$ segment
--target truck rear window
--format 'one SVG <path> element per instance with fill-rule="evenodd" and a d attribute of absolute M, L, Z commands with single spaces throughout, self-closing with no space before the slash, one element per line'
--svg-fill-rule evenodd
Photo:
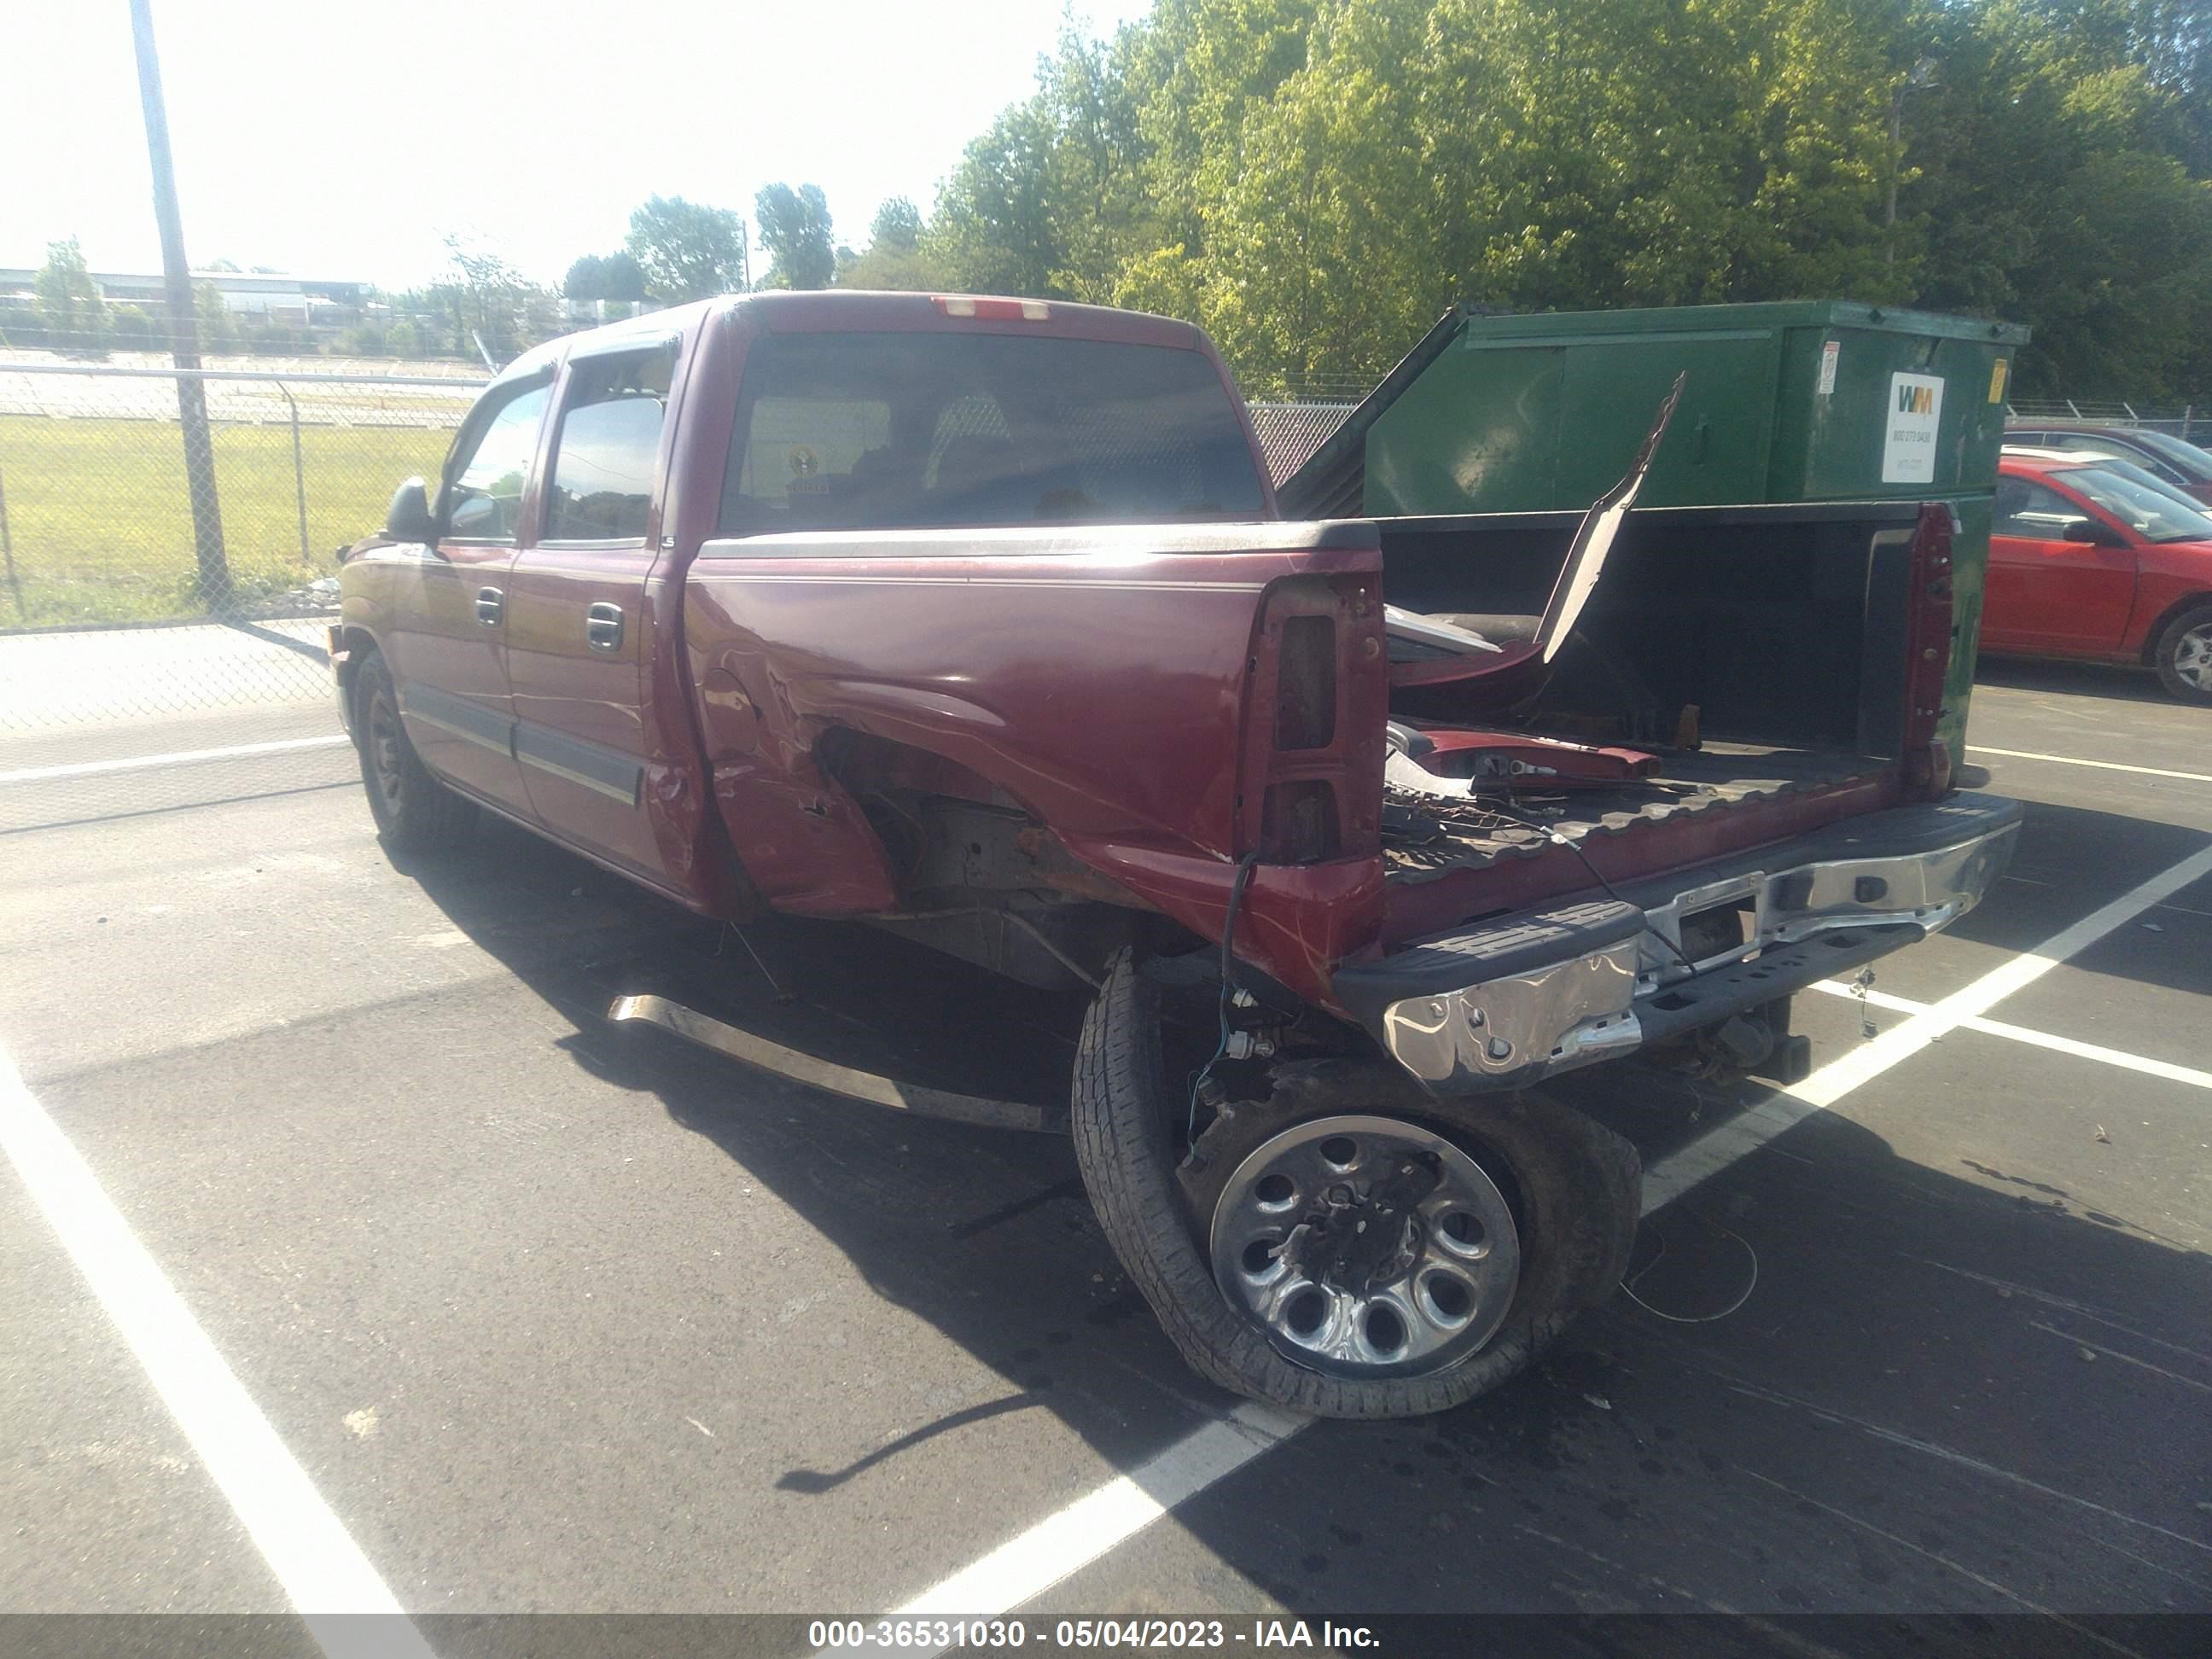
<path fill-rule="evenodd" d="M 720 511 L 721 534 L 739 535 L 797 530 L 1251 519 L 1263 507 L 1258 471 L 1230 394 L 1209 361 L 1194 351 L 1104 342 L 978 333 L 878 333 L 765 336 L 749 349 Z"/>

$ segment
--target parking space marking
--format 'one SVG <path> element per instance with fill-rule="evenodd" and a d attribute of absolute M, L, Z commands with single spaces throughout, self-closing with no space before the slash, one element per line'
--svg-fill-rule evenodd
<path fill-rule="evenodd" d="M 1813 1073 L 1810 1076 L 1691 1141 L 1644 1172 L 1645 1214 L 1691 1188 L 1874 1078 L 1922 1051 L 1948 1031 L 1965 1024 L 2143 912 L 2212 872 L 2212 842 L 2052 936 Z"/>
<path fill-rule="evenodd" d="M 1967 752 L 2110 770 L 2201 782 L 2212 782 L 2212 775 L 2162 769 L 2091 759 L 1969 744 Z"/>
<path fill-rule="evenodd" d="M 37 782 L 156 768 L 183 765 L 350 744 L 349 735 L 339 733 L 101 761 L 73 763 L 0 772 L 0 784 Z"/>
<path fill-rule="evenodd" d="M 1131 1472 L 1109 1480 L 945 1579 L 898 1610 L 892 1617 L 951 1617 L 1005 1613 L 1032 1601 L 1199 1492 L 1304 1429 L 1311 1420 L 1272 1406 L 1249 1401 L 1194 1431 Z"/>
<path fill-rule="evenodd" d="M 2008 1023 L 1977 1017 L 1960 1022 L 1962 1029 L 2021 1042 L 2194 1086 L 2212 1089 L 2212 1073 L 2166 1062 Z M 1869 988 L 1864 994 L 1867 1003 L 1886 1010 L 1917 1015 L 1927 1012 L 1929 1005 Z M 1817 981 L 1813 988 L 1839 997 L 1856 999 L 1858 988 L 1844 981 Z"/>
<path fill-rule="evenodd" d="M 78 1152 L 26 1085 L 11 1056 L 0 1048 L 0 1143 L 27 1190 L 285 1591 L 325 1653 L 393 1652 L 430 1659 L 430 1650 L 398 1603 L 228 1366 Z"/>

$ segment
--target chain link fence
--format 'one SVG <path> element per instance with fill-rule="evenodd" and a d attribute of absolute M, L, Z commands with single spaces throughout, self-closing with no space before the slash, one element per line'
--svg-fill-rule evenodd
<path fill-rule="evenodd" d="M 2198 445 L 2212 444 L 2212 398 L 2198 399 L 2177 405 L 2137 404 L 2119 399 L 2076 400 L 2061 399 L 2015 400 L 2007 404 L 2008 419 L 2017 422 L 2039 421 L 2080 422 L 2135 427 L 2163 432 Z"/>
<path fill-rule="evenodd" d="M 337 602 L 334 550 L 380 526 L 394 483 L 412 473 L 433 476 L 483 380 L 480 374 L 362 374 L 318 359 L 312 366 L 253 362 L 182 374 L 153 354 L 82 364 L 44 353 L 0 354 L 0 730 L 327 697 L 320 630 Z M 179 396 L 204 404 L 213 491 L 195 501 Z"/>

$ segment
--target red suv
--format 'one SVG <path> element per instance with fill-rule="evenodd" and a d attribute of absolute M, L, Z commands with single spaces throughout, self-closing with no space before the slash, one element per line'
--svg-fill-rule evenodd
<path fill-rule="evenodd" d="M 2212 519 L 2200 505 L 2124 462 L 2086 456 L 2081 461 L 2007 453 L 2000 463 L 1981 635 L 1982 647 L 1993 653 L 2089 659 L 2154 668 L 2166 692 L 2181 700 L 2212 704 Z"/>

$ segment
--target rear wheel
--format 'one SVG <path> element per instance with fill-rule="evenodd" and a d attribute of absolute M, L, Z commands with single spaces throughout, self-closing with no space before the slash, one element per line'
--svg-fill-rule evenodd
<path fill-rule="evenodd" d="M 2192 702 L 2212 703 L 2212 604 L 2185 611 L 2166 628 L 2154 649 L 2153 660 L 2164 689 L 2172 696 Z"/>
<path fill-rule="evenodd" d="M 1393 1066 L 1365 1060 L 1319 1060 L 1279 1066 L 1270 1098 L 1224 1109 L 1182 1156 L 1172 1128 L 1176 1110 L 1161 1074 L 1158 996 L 1126 952 L 1115 961 L 1084 1026 L 1071 1112 L 1079 1166 L 1105 1232 L 1171 1340 L 1195 1370 L 1228 1389 L 1303 1412 L 1346 1418 L 1401 1418 L 1447 1409 L 1494 1388 L 1525 1368 L 1583 1308 L 1609 1295 L 1625 1267 L 1638 1213 L 1638 1162 L 1632 1147 L 1580 1114 L 1538 1095 L 1434 1099 Z"/>
<path fill-rule="evenodd" d="M 423 765 L 402 724 L 395 684 L 380 653 L 371 652 L 360 665 L 356 679 L 356 731 L 363 781 L 380 837 L 396 851 L 428 854 L 449 849 L 465 839 L 475 820 L 476 807 L 434 778 Z"/>

